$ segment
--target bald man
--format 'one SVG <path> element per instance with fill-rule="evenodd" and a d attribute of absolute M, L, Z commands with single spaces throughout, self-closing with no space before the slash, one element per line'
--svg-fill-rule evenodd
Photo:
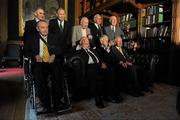
<path fill-rule="evenodd" d="M 77 25 L 73 27 L 72 41 L 72 45 L 73 47 L 77 45 L 78 41 L 80 41 L 80 38 L 83 37 L 89 37 L 87 38 L 92 39 L 91 33 L 89 27 L 88 29 L 89 21 L 87 17 L 82 17 L 80 21 L 80 25 Z"/>
<path fill-rule="evenodd" d="M 37 8 L 36 9 L 34 13 L 34 18 L 35 19 L 26 21 L 25 25 L 24 40 L 24 45 L 26 42 L 27 38 L 33 34 L 38 33 L 37 28 L 36 30 L 36 25 L 39 20 L 45 20 L 45 12 L 43 8 L 39 7 Z"/>
<path fill-rule="evenodd" d="M 64 48 L 62 49 L 63 51 L 61 52 L 66 52 L 64 53 L 68 52 L 68 51 L 71 47 L 72 42 L 71 41 L 72 30 L 72 26 L 70 22 L 66 20 L 65 21 L 66 14 L 64 9 L 62 8 L 58 8 L 56 12 L 56 16 L 57 16 L 55 19 L 51 19 L 49 22 L 49 32 L 53 34 L 58 37 L 58 44 L 60 48 Z"/>

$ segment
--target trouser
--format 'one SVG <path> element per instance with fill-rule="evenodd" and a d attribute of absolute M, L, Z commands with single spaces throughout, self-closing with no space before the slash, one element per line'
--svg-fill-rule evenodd
<path fill-rule="evenodd" d="M 89 64 L 88 63 L 87 68 L 86 76 L 89 90 L 88 90 L 90 93 L 91 94 L 94 96 L 98 96 L 102 95 L 102 79 L 100 75 L 100 66 L 97 64 Z"/>
<path fill-rule="evenodd" d="M 63 81 L 60 76 L 62 76 L 62 72 L 61 74 L 56 64 L 54 63 L 50 64 L 46 63 L 35 63 L 34 76 L 35 74 L 35 81 L 37 94 L 44 107 L 51 107 L 51 97 L 52 97 L 52 104 L 54 105 L 58 105 L 62 96 Z M 47 79 L 50 73 L 51 77 L 51 79 Z M 53 92 L 50 95 L 50 90 L 48 89 L 51 87 L 51 92 Z M 48 86 L 50 85 L 51 83 L 51 86 Z M 51 95 L 53 96 L 49 96 Z"/>

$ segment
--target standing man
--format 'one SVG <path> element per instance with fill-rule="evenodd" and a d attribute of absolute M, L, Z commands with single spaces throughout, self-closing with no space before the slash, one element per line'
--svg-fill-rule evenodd
<path fill-rule="evenodd" d="M 94 19 L 94 23 L 89 26 L 89 27 L 91 31 L 91 33 L 93 37 L 92 44 L 91 42 L 92 46 L 100 47 L 98 46 L 100 46 L 100 42 L 99 38 L 103 35 L 105 34 L 105 30 L 103 26 L 101 26 L 102 22 L 102 17 L 98 14 L 95 15 L 93 21 Z"/>
<path fill-rule="evenodd" d="M 32 20 L 26 21 L 25 25 L 24 40 L 25 42 L 27 38 L 28 37 L 33 34 L 38 33 L 37 28 L 36 30 L 36 25 L 39 20 L 45 20 L 45 13 L 43 8 L 39 7 L 37 8 L 36 9 L 34 13 L 34 19 Z"/>
<path fill-rule="evenodd" d="M 117 17 L 115 16 L 111 16 L 109 20 L 110 24 L 109 26 L 105 27 L 106 34 L 107 34 L 109 39 L 112 45 L 113 43 L 114 45 L 114 41 L 117 36 L 123 36 L 124 34 L 120 27 L 118 26 Z"/>
<path fill-rule="evenodd" d="M 59 70 L 56 64 L 56 56 L 58 56 L 56 49 L 56 41 L 55 37 L 48 33 L 48 24 L 46 21 L 42 20 L 40 20 L 37 24 L 37 29 L 38 33 L 34 34 L 30 37 L 28 39 L 28 45 L 30 46 L 28 52 L 29 50 L 29 55 L 35 61 L 33 69 L 34 75 L 36 81 L 35 86 L 36 84 L 37 94 L 44 108 L 44 110 L 39 112 L 48 113 L 46 112 L 51 112 L 51 102 L 50 98 L 51 98 L 49 89 L 48 84 L 49 83 L 47 79 L 49 74 L 51 74 L 51 79 L 50 79 L 52 86 L 51 85 L 52 91 L 52 100 L 53 108 L 56 112 L 57 111 L 60 109 L 64 109 L 65 107 L 65 105 L 59 100 L 61 99 L 63 90 L 62 89 L 62 79 L 60 79 L 62 74 Z"/>
<path fill-rule="evenodd" d="M 43 8 L 39 7 L 37 8 L 36 9 L 34 13 L 34 19 L 32 20 L 26 21 L 25 25 L 24 38 L 24 47 L 28 47 L 30 46 L 25 44 L 27 44 L 27 39 L 30 39 L 28 38 L 34 34 L 37 34 L 38 32 L 36 28 L 37 22 L 41 20 L 45 20 L 45 13 Z M 29 51 L 24 50 L 24 55 L 27 56 L 27 52 Z M 23 49 L 27 49 L 29 48 L 25 48 Z"/>
<path fill-rule="evenodd" d="M 72 45 L 71 38 L 72 27 L 71 23 L 65 20 L 65 14 L 66 16 L 64 9 L 62 8 L 58 8 L 56 14 L 57 16 L 58 17 L 49 21 L 49 32 L 53 34 L 58 37 L 58 44 L 60 48 L 63 48 L 63 50 L 65 53 L 68 52 L 69 48 L 71 48 L 71 43 Z"/>
<path fill-rule="evenodd" d="M 82 36 L 83 37 L 89 37 L 87 38 L 92 39 L 92 37 L 89 27 L 88 29 L 89 21 L 87 17 L 82 17 L 80 23 L 80 25 L 77 25 L 73 27 L 72 41 L 72 45 L 73 47 L 79 44 L 79 42 Z"/>

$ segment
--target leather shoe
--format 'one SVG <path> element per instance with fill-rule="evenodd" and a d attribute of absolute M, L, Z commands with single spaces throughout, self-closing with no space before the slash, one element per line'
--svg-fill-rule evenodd
<path fill-rule="evenodd" d="M 104 108 L 105 106 L 101 97 L 100 96 L 96 96 L 98 97 L 95 97 L 95 103 L 98 108 Z"/>
<path fill-rule="evenodd" d="M 64 110 L 69 108 L 69 106 L 63 103 L 60 104 L 55 106 L 54 105 L 53 110 L 56 112 L 60 112 L 58 111 Z"/>
<path fill-rule="evenodd" d="M 50 108 L 43 108 L 39 111 L 37 111 L 37 115 L 41 114 L 45 114 L 52 113 L 52 109 Z"/>

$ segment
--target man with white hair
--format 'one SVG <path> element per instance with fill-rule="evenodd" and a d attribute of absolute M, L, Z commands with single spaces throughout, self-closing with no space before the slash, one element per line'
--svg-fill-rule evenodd
<path fill-rule="evenodd" d="M 102 27 L 102 18 L 100 14 L 96 14 L 95 16 L 94 14 L 94 20 L 93 18 L 94 23 L 89 26 L 89 27 L 91 31 L 91 33 L 93 37 L 93 39 L 91 43 L 93 47 L 94 46 L 99 47 L 100 45 L 99 38 L 106 33 L 105 32 L 103 25 Z"/>
<path fill-rule="evenodd" d="M 36 9 L 34 13 L 34 18 L 35 19 L 26 21 L 25 26 L 24 39 L 24 43 L 26 41 L 27 37 L 28 37 L 32 34 L 38 33 L 36 29 L 36 25 L 39 20 L 45 20 L 45 13 L 43 8 L 39 7 L 37 8 Z"/>
<path fill-rule="evenodd" d="M 124 33 L 121 29 L 118 24 L 117 17 L 113 15 L 113 17 L 112 15 L 109 19 L 110 25 L 106 27 L 105 28 L 106 34 L 107 34 L 109 39 L 112 44 L 114 44 L 114 41 L 117 36 L 124 36 Z"/>
<path fill-rule="evenodd" d="M 80 21 L 80 25 L 77 25 L 73 27 L 72 38 L 72 45 L 73 47 L 79 44 L 80 38 L 84 36 L 85 37 L 89 37 L 87 38 L 92 39 L 92 37 L 89 27 L 88 29 L 89 21 L 87 17 L 82 17 Z"/>

